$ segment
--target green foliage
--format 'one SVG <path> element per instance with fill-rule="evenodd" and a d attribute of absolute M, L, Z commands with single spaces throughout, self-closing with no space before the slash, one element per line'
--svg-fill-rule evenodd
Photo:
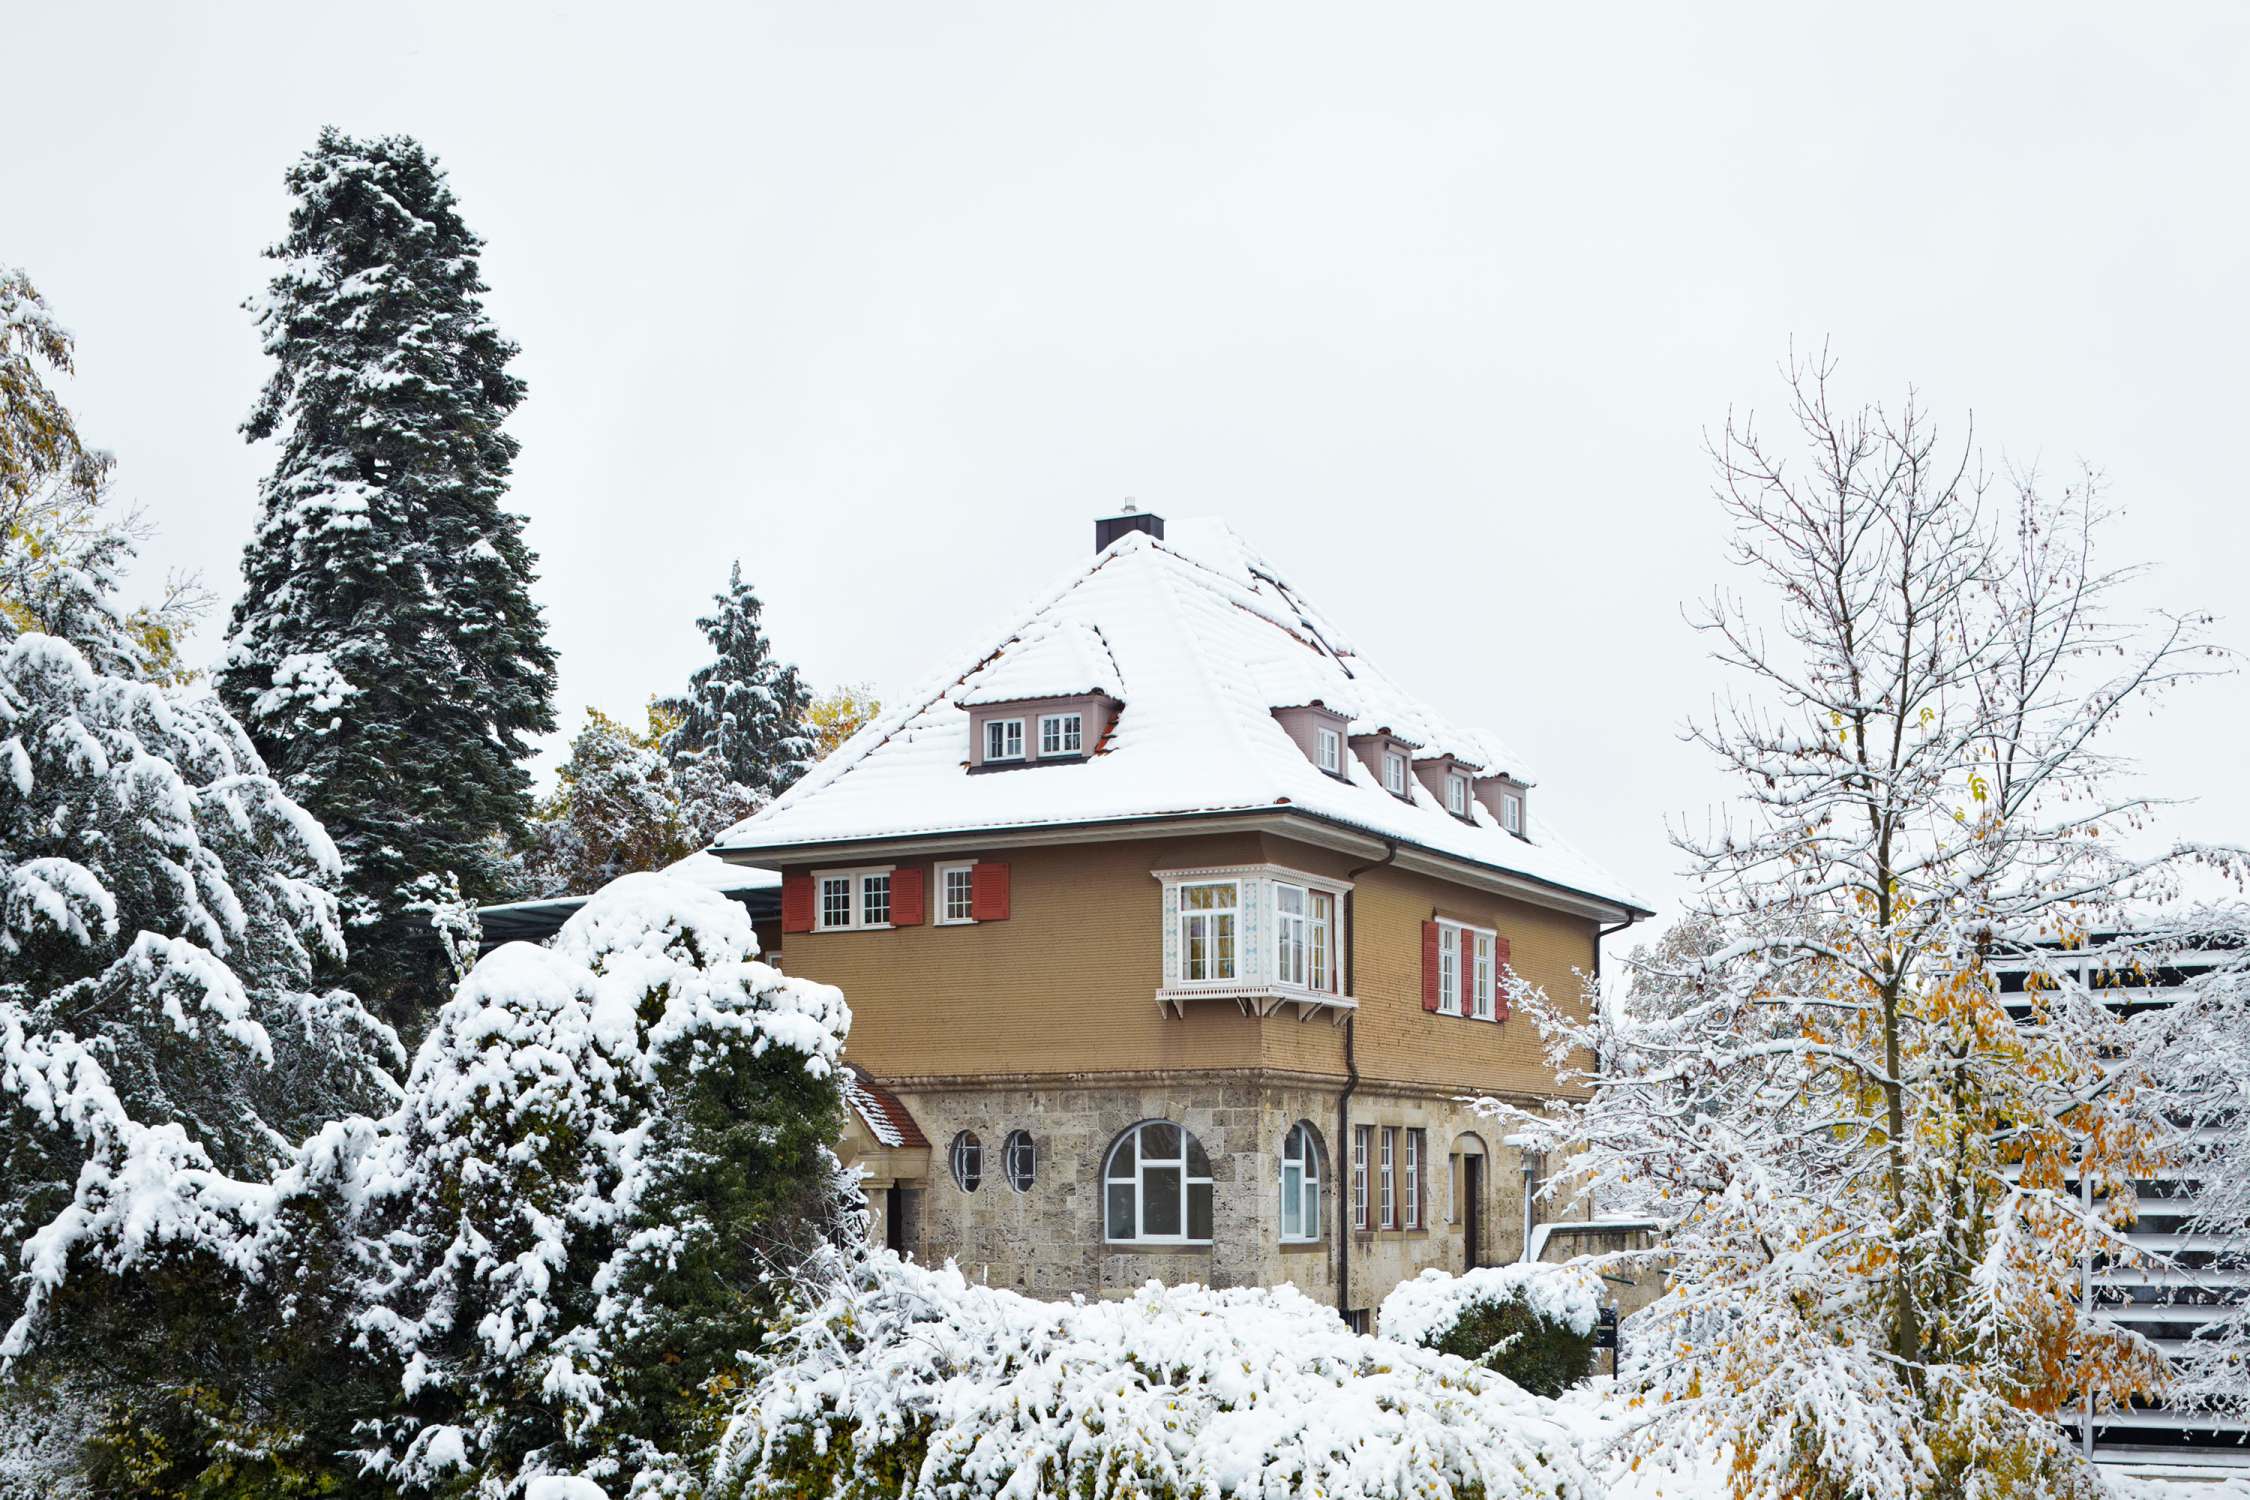
<path fill-rule="evenodd" d="M 1592 1368 L 1595 1349 L 1594 1336 L 1540 1316 L 1518 1298 L 1472 1301 L 1452 1326 L 1425 1340 L 1427 1346 L 1495 1370 L 1533 1394 L 1553 1398 L 1585 1378 Z"/>
<path fill-rule="evenodd" d="M 501 427 L 525 393 L 509 366 L 517 352 L 485 314 L 480 250 L 439 163 L 420 143 L 400 135 L 362 141 L 328 128 L 286 177 L 295 202 L 266 295 L 253 304 L 273 371 L 243 431 L 277 444 L 217 686 L 278 776 L 332 833 L 344 858 L 355 988 L 404 1031 L 414 1031 L 450 976 L 422 914 L 412 909 L 426 877 L 453 873 L 471 902 L 499 899 L 510 884 L 504 842 L 519 838 L 530 802 L 529 737 L 553 728 L 553 654 L 529 591 L 536 561 L 523 539 L 523 519 L 503 507 L 517 443 Z"/>

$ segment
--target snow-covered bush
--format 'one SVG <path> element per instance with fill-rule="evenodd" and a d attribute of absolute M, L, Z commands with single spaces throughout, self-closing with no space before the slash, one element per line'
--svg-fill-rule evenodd
<path fill-rule="evenodd" d="M 952 1267 L 930 1270 L 878 1251 L 776 1341 L 722 1446 L 714 1492 L 760 1500 L 946 1500 L 965 1495 L 1155 1500 L 1315 1495 L 1337 1500 L 1421 1500 L 1433 1496 L 1570 1500 L 1589 1493 L 1570 1436 L 1541 1403 L 1498 1375 L 1435 1352 L 1349 1333 L 1332 1312 L 1290 1288 L 1217 1291 L 1150 1284 L 1125 1301 L 1049 1303 L 970 1284 Z"/>
<path fill-rule="evenodd" d="M 442 1010 L 415 1060 L 400 1109 L 385 1122 L 341 1121 L 308 1146 L 302 1172 L 335 1175 L 357 1204 L 378 1268 L 360 1324 L 375 1348 L 399 1364 L 401 1402 L 372 1428 L 367 1460 L 400 1484 L 459 1484 L 498 1497 L 524 1474 L 588 1475 L 622 1494 L 686 1493 L 698 1487 L 725 1414 L 740 1350 L 757 1347 L 775 1302 L 771 1273 L 820 1250 L 841 1182 L 830 1148 L 841 1128 L 836 1066 L 849 1017 L 840 993 L 760 964 L 748 913 L 724 896 L 660 875 L 618 879 L 590 900 L 547 948 L 512 943 L 485 957 Z"/>
<path fill-rule="evenodd" d="M 1432 1268 L 1395 1288 L 1379 1307 L 1377 1330 L 1386 1338 L 1438 1350 L 1493 1369 L 1536 1395 L 1552 1397 L 1586 1376 L 1591 1366 L 1602 1288 L 1598 1276 L 1576 1266 L 1521 1263 L 1473 1269 L 1458 1275 Z"/>

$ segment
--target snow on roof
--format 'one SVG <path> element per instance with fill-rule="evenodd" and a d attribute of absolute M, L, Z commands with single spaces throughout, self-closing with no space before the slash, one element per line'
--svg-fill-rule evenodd
<path fill-rule="evenodd" d="M 968 677 L 953 700 L 965 707 L 1098 693 L 1121 702 L 1126 696 L 1113 658 L 1098 627 L 1076 620 L 1039 617 L 999 649 L 998 653 Z"/>
<path fill-rule="evenodd" d="M 880 1084 L 862 1068 L 847 1063 L 843 1070 L 843 1089 L 846 1100 L 878 1143 L 886 1147 L 927 1147 L 930 1141 L 896 1095 Z"/>
<path fill-rule="evenodd" d="M 1418 782 L 1410 782 L 1411 802 L 1389 795 L 1355 757 L 1346 757 L 1346 781 L 1319 772 L 1273 716 L 1274 709 L 1319 701 L 1351 717 L 1353 734 L 1388 730 L 1426 755 L 1451 754 L 1477 771 L 1534 781 L 1530 767 L 1495 734 L 1455 724 L 1407 693 L 1351 647 L 1349 639 L 1223 521 L 1171 522 L 1166 540 L 1128 532 L 919 690 L 902 698 L 769 806 L 721 836 L 713 848 L 750 850 L 1215 812 L 1293 810 L 1619 904 L 1646 909 L 1649 903 L 1559 839 L 1531 799 L 1525 840 L 1503 831 L 1479 804 L 1469 824 L 1449 814 Z M 1096 689 L 1124 702 L 1104 751 L 1081 763 L 971 777 L 966 703 Z M 1095 688 L 1086 670 L 1106 660 L 1114 686 Z"/>

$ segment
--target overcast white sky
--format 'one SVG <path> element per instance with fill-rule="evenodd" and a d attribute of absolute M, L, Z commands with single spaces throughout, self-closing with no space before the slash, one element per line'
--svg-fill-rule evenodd
<path fill-rule="evenodd" d="M 162 530 L 148 569 L 195 568 L 230 602 L 266 456 L 235 433 L 265 370 L 244 312 L 287 214 L 281 173 L 323 125 L 417 134 L 441 155 L 486 253 L 493 317 L 524 349 L 515 500 L 538 552 L 566 722 L 673 688 L 700 655 L 692 615 L 741 556 L 780 647 L 815 680 L 903 688 L 1090 548 L 1090 518 L 1130 496 L 1164 515 L 1226 515 L 1391 669 L 1451 715 L 1495 727 L 1535 759 L 1545 805 L 1576 842 L 1661 900 L 1677 887 L 1663 820 L 1700 814 L 1722 789 L 1677 730 L 1720 684 L 1679 610 L 1723 569 L 1701 433 L 1734 406 L 1775 407 L 1787 340 L 1832 337 L 1850 393 L 1894 399 L 1909 380 L 1957 424 L 1972 406 L 1990 458 L 2103 467 L 2127 516 L 2111 554 L 2162 565 L 2149 597 L 2219 609 L 2226 639 L 2250 646 L 2250 523 L 2241 455 L 2250 342 L 2250 14 L 2237 5 L 1888 7 L 656 5 L 111 6 L 9 6 L 11 147 L 0 157 L 0 261 L 23 264 L 80 337 L 79 410 Z M 2201 799 L 2178 831 L 2250 840 L 2250 689 L 2237 677 L 2185 697 L 2136 737 L 2153 790 Z"/>

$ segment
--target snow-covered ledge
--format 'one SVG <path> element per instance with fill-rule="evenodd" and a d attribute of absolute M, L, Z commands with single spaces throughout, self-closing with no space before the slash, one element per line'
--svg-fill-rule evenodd
<path fill-rule="evenodd" d="M 1188 1003 L 1231 1001 L 1247 1014 L 1271 1015 L 1293 1006 L 1300 1022 L 1322 1013 L 1337 1021 L 1357 1007 L 1343 987 L 1342 914 L 1350 883 L 1270 863 L 1153 871 L 1163 886 L 1163 981 L 1155 997 L 1160 1008 L 1183 1017 Z"/>

